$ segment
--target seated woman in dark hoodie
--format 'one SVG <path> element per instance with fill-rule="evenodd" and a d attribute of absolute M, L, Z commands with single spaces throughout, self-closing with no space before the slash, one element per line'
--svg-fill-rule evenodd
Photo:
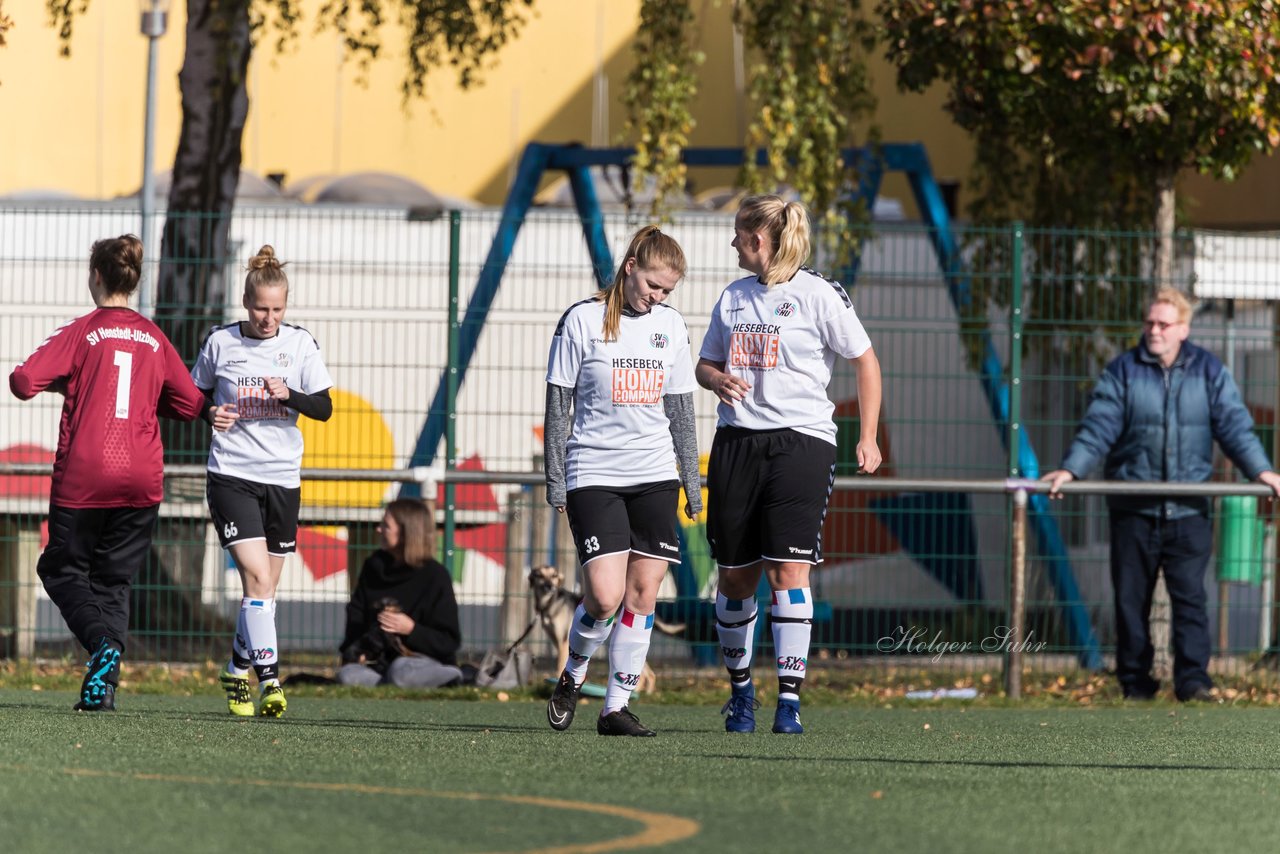
<path fill-rule="evenodd" d="M 390 684 L 400 687 L 435 687 L 457 683 L 462 675 L 455 658 L 461 640 L 458 611 L 451 578 L 446 568 L 430 556 L 435 524 L 425 503 L 415 499 L 398 499 L 387 504 L 379 530 L 382 548 L 365 561 L 347 609 L 345 636 L 341 646 L 342 666 L 336 676 L 340 684 L 367 686 Z"/>

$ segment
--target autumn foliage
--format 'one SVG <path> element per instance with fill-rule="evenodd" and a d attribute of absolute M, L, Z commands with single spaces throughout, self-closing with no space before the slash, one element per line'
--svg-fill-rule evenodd
<path fill-rule="evenodd" d="M 947 90 L 946 110 L 978 141 L 981 189 L 978 213 L 985 219 L 1017 216 L 1042 225 L 1150 225 L 1158 187 L 1185 167 L 1232 179 L 1254 155 L 1268 153 L 1280 145 L 1280 80 L 1277 76 L 1280 10 L 1272 0 L 1107 0 L 998 0 L 884 0 L 879 5 L 888 53 L 902 88 L 916 92 L 940 82 Z M 1067 198 L 1070 187 L 1083 193 L 1078 205 Z"/>

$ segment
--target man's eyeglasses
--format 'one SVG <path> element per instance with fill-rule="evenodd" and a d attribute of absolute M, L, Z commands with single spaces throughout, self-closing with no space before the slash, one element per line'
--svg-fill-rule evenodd
<path fill-rule="evenodd" d="M 1154 320 L 1144 320 L 1143 325 L 1144 329 L 1155 330 L 1163 332 L 1172 326 L 1177 325 L 1180 321 L 1171 322 Z"/>

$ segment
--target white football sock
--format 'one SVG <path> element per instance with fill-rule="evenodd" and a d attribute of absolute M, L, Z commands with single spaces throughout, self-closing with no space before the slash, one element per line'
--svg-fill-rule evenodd
<path fill-rule="evenodd" d="M 758 616 L 758 609 L 754 598 L 740 600 L 730 599 L 717 591 L 716 602 L 716 628 L 721 647 L 722 657 L 734 685 L 741 685 L 749 682 L 753 651 L 755 629 Z"/>
<path fill-rule="evenodd" d="M 637 685 L 646 660 L 651 641 L 653 615 L 636 614 L 623 607 L 611 637 L 608 656 L 610 672 L 602 714 L 609 714 L 619 710 L 628 704 L 631 694 Z"/>
<path fill-rule="evenodd" d="M 801 686 L 806 674 L 807 658 L 809 654 L 812 628 L 813 604 L 810 587 L 773 591 L 770 619 L 776 654 L 779 685 L 779 700 L 798 700 Z"/>
<path fill-rule="evenodd" d="M 580 603 L 576 608 L 568 642 L 568 654 L 565 669 L 573 678 L 576 684 L 581 686 L 585 680 L 590 658 L 609 635 L 614 621 L 613 616 L 597 620 L 587 613 Z"/>

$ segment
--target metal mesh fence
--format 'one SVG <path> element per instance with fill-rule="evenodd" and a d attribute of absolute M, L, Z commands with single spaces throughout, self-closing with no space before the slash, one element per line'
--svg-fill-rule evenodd
<path fill-rule="evenodd" d="M 225 257 L 178 259 L 205 268 L 209 301 L 193 307 L 158 293 L 157 314 L 202 325 L 240 320 L 244 263 L 263 244 L 272 244 L 291 278 L 288 319 L 315 335 L 334 380 L 335 417 L 325 425 L 303 420 L 305 469 L 401 469 L 425 465 L 442 525 L 439 552 L 455 579 L 467 658 L 515 639 L 532 619 L 526 577 L 530 566 L 553 562 L 576 588 L 576 562 L 566 525 L 546 505 L 536 479 L 499 476 L 539 470 L 546 353 L 559 314 L 597 287 L 579 220 L 562 212 L 534 211 L 523 224 L 489 312 L 471 331 L 464 319 L 498 230 L 499 212 L 482 211 L 421 221 L 400 210 L 241 205 L 231 221 Z M 917 226 L 880 224 L 868 230 L 851 294 L 883 365 L 885 393 L 880 433 L 886 478 L 1002 479 L 1056 468 L 1105 360 L 1137 340 L 1153 242 L 1145 235 L 1036 232 L 1015 228 L 958 234 L 962 252 L 947 277 L 931 234 Z M 984 666 L 1007 615 L 1010 520 L 1008 498 L 999 494 L 885 491 L 836 491 L 824 531 L 825 564 L 815 575 L 815 659 L 933 663 L 958 670 Z M 224 656 L 240 596 L 239 580 L 210 529 L 200 476 L 170 477 L 153 553 L 135 588 L 131 635 L 135 659 L 188 660 Z M 0 209 L 0 361 L 9 371 L 60 324 L 89 310 L 86 259 L 92 241 L 136 228 L 135 210 L 95 206 Z M 7 655 L 55 655 L 74 645 L 34 574 L 47 509 L 48 477 L 12 465 L 50 463 L 57 440 L 60 399 L 44 394 L 25 404 L 7 396 L 0 408 L 0 560 L 0 637 Z M 1026 622 L 1042 665 L 1061 669 L 1104 660 L 1114 642 L 1104 501 L 1072 495 L 1033 524 Z M 342 633 L 345 604 L 361 563 L 375 547 L 380 507 L 402 487 L 390 481 L 307 479 L 303 488 L 303 529 L 278 590 L 283 650 L 333 656 Z M 1192 336 L 1231 366 L 1270 453 L 1277 389 L 1273 310 L 1261 292 L 1201 301 Z M 1240 669 L 1271 645 L 1270 525 L 1257 524 L 1244 551 L 1258 558 L 1240 582 L 1207 582 L 1219 666 Z M 718 662 L 710 609 L 715 577 L 700 523 L 683 528 L 684 562 L 664 582 L 660 615 L 684 629 L 656 642 L 653 655 L 671 668 Z M 738 276 L 730 216 L 687 213 L 666 229 L 683 245 L 691 267 L 671 301 L 686 317 L 695 354 L 720 290 Z M 858 415 L 853 371 L 840 365 L 829 390 L 841 429 L 839 475 L 852 475 Z M 1217 246 L 1215 277 L 1246 281 L 1274 250 L 1264 241 Z M 207 441 L 202 425 L 167 435 L 172 466 L 202 464 Z M 1191 285 L 1205 244 L 1190 235 L 1177 241 L 1176 284 Z M 641 221 L 618 215 L 603 222 L 615 261 Z M 714 431 L 714 397 L 696 392 L 699 445 L 706 453 Z M 454 335 L 476 334 L 475 356 L 450 365 L 451 305 L 458 307 Z M 493 481 L 437 486 L 446 466 L 495 474 Z M 446 461 L 446 442 L 428 442 L 431 420 L 453 424 L 454 459 Z M 452 407 L 439 391 L 452 370 L 459 386 Z M 200 341 L 174 341 L 190 364 Z M 534 650 L 547 663 L 551 646 L 534 634 Z M 944 656 L 921 646 L 929 641 L 954 644 Z"/>

